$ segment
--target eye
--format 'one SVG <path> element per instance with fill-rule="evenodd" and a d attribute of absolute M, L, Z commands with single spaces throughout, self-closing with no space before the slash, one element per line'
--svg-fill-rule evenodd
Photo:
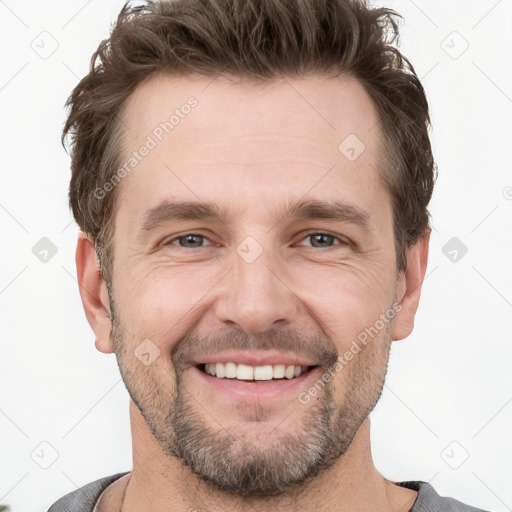
<path fill-rule="evenodd" d="M 204 242 L 209 242 L 205 245 L 212 245 L 208 239 L 204 236 L 197 234 L 193 233 L 189 233 L 171 239 L 167 241 L 164 245 L 178 245 L 181 247 L 189 249 L 202 247 Z M 178 241 L 178 244 L 174 243 Z"/>
<path fill-rule="evenodd" d="M 318 232 L 316 233 L 311 233 L 305 237 L 299 245 L 304 245 L 316 248 L 328 248 L 337 245 L 345 245 L 348 243 L 340 238 L 328 233 Z M 213 245 L 207 237 L 196 233 L 189 233 L 187 234 L 181 235 L 168 240 L 164 245 L 177 245 L 183 248 L 190 249 L 198 248 L 206 246 Z M 304 244 L 305 240 L 310 240 L 311 244 Z"/>
<path fill-rule="evenodd" d="M 319 233 L 311 233 L 304 238 L 304 241 L 309 239 L 311 242 L 311 247 L 320 248 L 328 248 L 334 245 L 339 245 L 348 243 L 343 240 L 327 233 L 317 232 Z M 337 241 L 340 243 L 336 244 L 333 242 Z M 302 242 L 297 245 L 304 245 Z"/>

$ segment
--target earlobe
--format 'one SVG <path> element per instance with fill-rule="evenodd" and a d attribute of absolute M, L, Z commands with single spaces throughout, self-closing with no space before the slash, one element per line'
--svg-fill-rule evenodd
<path fill-rule="evenodd" d="M 93 242 L 87 234 L 81 232 L 78 239 L 75 257 L 80 294 L 87 319 L 96 336 L 96 347 L 100 352 L 107 353 L 115 352 L 110 335 L 111 329 L 111 325 L 108 295 L 106 284 L 98 264 L 96 253 Z"/>
<path fill-rule="evenodd" d="M 428 253 L 430 232 L 408 250 L 407 268 L 401 273 L 399 283 L 397 287 L 397 299 L 398 305 L 392 333 L 392 338 L 394 341 L 403 339 L 410 335 L 413 329 L 415 316 L 419 303 L 423 283 L 426 271 L 428 260 Z"/>

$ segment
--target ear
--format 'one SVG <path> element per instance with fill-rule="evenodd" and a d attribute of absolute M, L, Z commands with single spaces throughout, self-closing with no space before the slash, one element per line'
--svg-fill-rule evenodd
<path fill-rule="evenodd" d="M 111 353 L 115 351 L 110 336 L 111 329 L 110 311 L 107 288 L 101 271 L 98 264 L 97 257 L 93 242 L 88 235 L 81 231 L 78 239 L 76 253 L 75 257 L 79 287 L 81 298 L 87 319 L 96 336 L 96 340 L 95 344 L 98 351 L 105 353 Z"/>
<path fill-rule="evenodd" d="M 422 286 L 427 268 L 430 230 L 427 235 L 409 249 L 407 255 L 407 266 L 405 270 L 401 272 L 399 284 L 397 288 L 397 312 L 393 326 L 392 337 L 393 340 L 400 340 L 409 336 L 413 329 L 415 316 L 418 306 L 420 298 Z"/>

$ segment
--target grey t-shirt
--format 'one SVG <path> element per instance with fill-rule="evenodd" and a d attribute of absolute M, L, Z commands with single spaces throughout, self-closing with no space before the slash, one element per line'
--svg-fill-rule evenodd
<path fill-rule="evenodd" d="M 128 473 L 124 472 L 97 480 L 65 496 L 52 505 L 47 512 L 93 512 L 95 505 L 101 494 L 110 484 Z M 401 482 L 396 484 L 401 486 L 418 492 L 418 498 L 410 512 L 486 512 L 481 509 L 471 507 L 451 498 L 440 497 L 431 485 L 425 482 L 415 481 L 417 482 Z"/>

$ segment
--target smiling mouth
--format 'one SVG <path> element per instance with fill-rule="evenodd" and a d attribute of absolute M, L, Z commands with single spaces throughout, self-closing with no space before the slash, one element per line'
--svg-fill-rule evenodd
<path fill-rule="evenodd" d="M 255 366 L 227 362 L 225 363 L 208 363 L 198 365 L 198 369 L 210 376 L 220 379 L 224 378 L 244 381 L 260 381 L 291 380 L 307 373 L 317 366 L 284 365 L 282 364 Z"/>

